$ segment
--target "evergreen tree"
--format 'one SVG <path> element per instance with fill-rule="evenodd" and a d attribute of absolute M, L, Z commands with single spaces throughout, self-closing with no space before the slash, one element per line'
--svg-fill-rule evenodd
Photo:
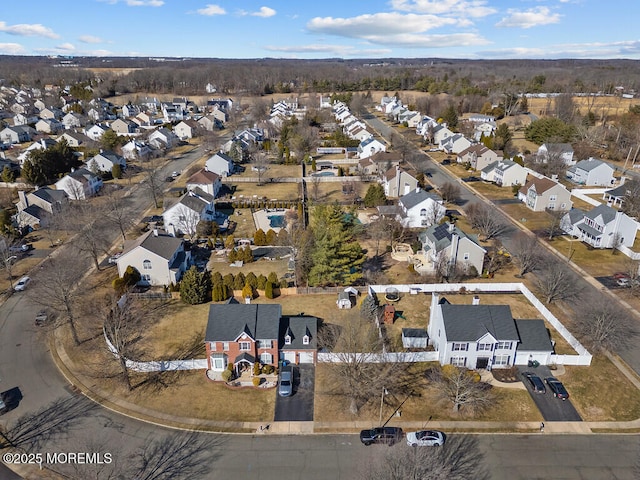
<path fill-rule="evenodd" d="M 274 284 L 277 284 L 278 282 L 278 277 L 276 273 L 274 272 L 270 272 L 267 278 L 268 281 Z"/>
<path fill-rule="evenodd" d="M 223 282 L 223 278 L 220 272 L 218 271 L 216 271 L 211 273 L 211 280 L 213 284 L 221 283 Z"/>
<path fill-rule="evenodd" d="M 278 235 L 273 229 L 269 229 L 266 234 L 266 239 L 265 245 L 276 245 L 277 243 L 277 239 Z M 280 230 L 286 232 L 286 230 L 284 229 Z"/>
<path fill-rule="evenodd" d="M 246 281 L 253 289 L 257 288 L 257 279 L 256 275 L 252 272 L 249 272 L 246 276 Z"/>
<path fill-rule="evenodd" d="M 377 318 L 379 307 L 379 303 L 377 297 L 369 294 L 363 299 L 361 306 L 361 316 L 366 319 L 373 320 Z"/>
<path fill-rule="evenodd" d="M 209 301 L 211 293 L 211 282 L 209 273 L 207 271 L 199 272 L 195 266 L 192 266 L 184 275 L 180 284 L 180 292 L 182 301 L 192 305 L 200 304 Z"/>
<path fill-rule="evenodd" d="M 452 130 L 456 130 L 458 123 L 458 114 L 454 105 L 452 103 L 441 113 L 440 117 L 443 121 L 447 123 L 447 127 Z"/>
<path fill-rule="evenodd" d="M 115 150 L 117 146 L 121 145 L 121 139 L 115 131 L 111 129 L 107 129 L 100 138 L 101 147 L 105 150 L 111 151 Z"/>
<path fill-rule="evenodd" d="M 14 171 L 7 165 L 6 164 L 2 171 L 1 178 L 3 182 L 10 183 L 14 181 L 15 181 L 16 175 Z"/>
<path fill-rule="evenodd" d="M 254 261 L 253 253 L 252 252 L 251 247 L 248 245 L 242 249 L 241 255 L 241 259 L 245 262 L 243 263 L 250 263 Z"/>
<path fill-rule="evenodd" d="M 369 208 L 384 205 L 386 204 L 387 200 L 386 196 L 384 192 L 384 188 L 381 184 L 377 183 L 371 183 L 368 188 L 363 201 L 364 205 Z"/>
<path fill-rule="evenodd" d="M 265 297 L 269 299 L 273 299 L 274 297 L 274 292 L 273 283 L 272 283 L 268 281 L 266 284 L 265 289 Z"/>
<path fill-rule="evenodd" d="M 223 284 L 230 289 L 233 289 L 234 281 L 234 275 L 230 273 L 223 277 Z"/>
<path fill-rule="evenodd" d="M 234 283 L 234 290 L 242 290 L 245 284 L 245 275 L 241 272 L 240 272 L 235 276 Z"/>
<path fill-rule="evenodd" d="M 266 236 L 265 232 L 261 229 L 258 229 L 254 234 L 254 244 L 257 246 L 262 246 L 267 244 Z"/>
<path fill-rule="evenodd" d="M 262 290 L 264 290 L 266 286 L 267 280 L 267 278 L 262 274 L 260 274 L 257 278 L 257 289 Z"/>
<path fill-rule="evenodd" d="M 120 165 L 121 164 L 115 163 L 112 168 L 111 171 L 112 176 L 114 179 L 118 179 L 121 178 L 122 174 L 122 169 Z"/>
<path fill-rule="evenodd" d="M 245 298 L 253 298 L 254 296 L 253 290 L 252 286 L 248 283 L 246 283 L 242 289 L 242 297 Z"/>

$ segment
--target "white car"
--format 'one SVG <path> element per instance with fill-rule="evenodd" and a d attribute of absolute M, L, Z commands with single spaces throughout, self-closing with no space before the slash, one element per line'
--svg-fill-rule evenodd
<path fill-rule="evenodd" d="M 412 446 L 442 446 L 445 441 L 445 435 L 443 432 L 432 430 L 421 430 L 423 431 L 412 432 L 408 432 L 406 435 L 407 445 Z"/>
<path fill-rule="evenodd" d="M 16 291 L 24 291 L 27 285 L 30 281 L 30 277 L 26 276 L 24 276 L 15 284 L 14 289 Z"/>

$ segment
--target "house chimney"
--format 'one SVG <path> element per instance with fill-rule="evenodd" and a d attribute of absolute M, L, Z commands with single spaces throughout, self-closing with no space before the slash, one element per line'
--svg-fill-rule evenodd
<path fill-rule="evenodd" d="M 22 206 L 22 209 L 24 209 L 28 207 L 29 206 L 28 199 L 27 199 L 25 191 L 18 191 L 19 200 Z"/>
<path fill-rule="evenodd" d="M 454 223 L 450 222 L 448 225 L 448 231 L 449 233 L 453 233 L 455 229 L 455 227 Z"/>
<path fill-rule="evenodd" d="M 157 228 L 154 228 L 153 231 L 153 235 L 154 237 L 158 237 L 158 233 L 159 233 Z"/>
<path fill-rule="evenodd" d="M 480 305 L 480 297 L 476 295 L 476 296 L 473 297 L 472 301 L 472 305 Z"/>
<path fill-rule="evenodd" d="M 419 186 L 417 186 L 415 190 L 417 194 L 418 193 L 421 191 L 421 187 Z"/>

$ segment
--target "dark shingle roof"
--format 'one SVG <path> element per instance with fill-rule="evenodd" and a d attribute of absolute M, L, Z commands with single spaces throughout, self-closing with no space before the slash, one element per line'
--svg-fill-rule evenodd
<path fill-rule="evenodd" d="M 518 340 L 519 338 L 515 323 L 509 305 L 463 305 L 441 304 L 443 322 L 448 342 L 457 341 L 476 341 L 488 332 L 497 340 Z"/>
<path fill-rule="evenodd" d="M 614 220 L 616 216 L 617 210 L 611 207 L 604 204 L 600 204 L 591 210 L 585 213 L 585 218 L 595 219 L 601 215 L 605 225 Z"/>
<path fill-rule="evenodd" d="M 524 351 L 538 351 L 553 352 L 553 347 L 549 332 L 545 325 L 543 320 L 539 319 L 534 319 L 530 320 L 526 319 L 519 319 L 515 321 L 520 337 L 520 343 L 517 347 L 517 350 Z"/>
<path fill-rule="evenodd" d="M 400 203 L 406 207 L 404 208 L 410 209 L 430 198 L 431 199 L 438 203 L 442 202 L 442 198 L 436 194 L 431 193 L 426 191 L 422 189 L 416 189 L 402 196 L 399 200 Z"/>
<path fill-rule="evenodd" d="M 153 229 L 139 237 L 124 249 L 124 254 L 138 247 L 141 247 L 168 260 L 173 256 L 176 251 L 183 243 L 182 239 L 177 238 L 159 230 L 157 235 L 155 234 Z"/>
<path fill-rule="evenodd" d="M 245 330 L 254 340 L 265 339 L 278 339 L 281 311 L 281 306 L 276 304 L 271 305 L 265 304 L 214 304 L 210 306 L 208 322 L 204 341 L 234 341 Z"/>
<path fill-rule="evenodd" d="M 427 338 L 428 336 L 427 332 L 425 329 L 417 328 L 403 328 L 402 331 L 402 336 L 406 338 Z"/>
<path fill-rule="evenodd" d="M 306 316 L 286 316 L 281 319 L 279 333 L 279 345 L 282 350 L 293 350 L 308 349 L 313 350 L 317 349 L 317 325 L 318 321 L 316 317 Z M 291 337 L 291 344 L 285 346 L 284 337 L 288 333 Z M 303 344 L 303 338 L 306 334 L 309 338 L 309 344 Z"/>

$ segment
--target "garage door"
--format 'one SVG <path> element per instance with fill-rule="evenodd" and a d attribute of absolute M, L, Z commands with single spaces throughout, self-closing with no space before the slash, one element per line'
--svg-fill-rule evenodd
<path fill-rule="evenodd" d="M 314 359 L 314 357 L 313 353 L 309 352 L 300 352 L 299 355 L 299 363 L 313 363 Z"/>
<path fill-rule="evenodd" d="M 283 352 L 283 360 L 286 360 L 290 362 L 291 363 L 296 363 L 296 352 Z"/>

